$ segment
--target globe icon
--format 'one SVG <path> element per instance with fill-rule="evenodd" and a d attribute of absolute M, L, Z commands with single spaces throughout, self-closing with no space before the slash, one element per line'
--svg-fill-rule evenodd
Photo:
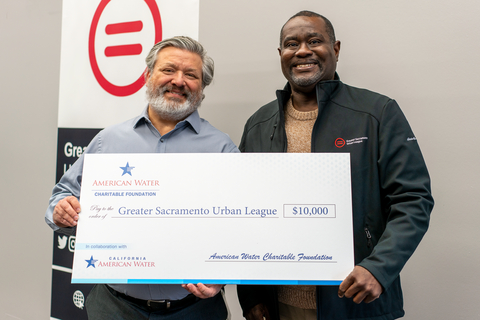
<path fill-rule="evenodd" d="M 84 294 L 80 291 L 78 290 L 74 292 L 73 297 L 73 301 L 75 306 L 83 310 L 84 306 Z"/>

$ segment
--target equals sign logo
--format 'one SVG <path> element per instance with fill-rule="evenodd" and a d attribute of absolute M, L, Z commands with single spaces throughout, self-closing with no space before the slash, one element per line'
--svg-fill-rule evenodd
<path fill-rule="evenodd" d="M 121 23 L 109 24 L 106 26 L 105 31 L 107 35 L 113 35 L 118 34 L 139 32 L 143 29 L 143 25 L 142 21 L 132 21 L 130 22 L 125 22 Z M 137 43 L 137 44 L 118 45 L 114 46 L 109 46 L 105 48 L 105 56 L 108 57 L 126 56 L 131 55 L 138 55 L 142 53 L 142 45 Z"/>

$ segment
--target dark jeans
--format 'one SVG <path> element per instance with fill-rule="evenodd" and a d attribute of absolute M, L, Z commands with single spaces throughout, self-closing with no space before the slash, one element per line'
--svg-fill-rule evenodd
<path fill-rule="evenodd" d="M 180 310 L 173 310 L 166 312 L 149 312 L 113 293 L 103 284 L 96 284 L 86 299 L 86 309 L 89 320 L 177 320 L 185 319 L 198 320 L 225 320 L 227 317 L 227 309 L 221 292 L 212 298 L 206 299 L 202 299 Z"/>

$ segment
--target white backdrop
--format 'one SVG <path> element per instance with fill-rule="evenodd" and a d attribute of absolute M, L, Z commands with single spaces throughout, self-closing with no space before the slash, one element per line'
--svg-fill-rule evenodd
<path fill-rule="evenodd" d="M 117 0 L 108 2 L 63 0 L 62 39 L 59 100 L 59 127 L 70 128 L 102 128 L 137 116 L 140 112 L 134 107 L 145 106 L 145 90 L 140 88 L 146 66 L 145 59 L 153 45 L 160 39 L 165 39 L 177 35 L 189 36 L 198 40 L 199 28 L 199 0 L 153 1 L 145 2 L 141 0 Z M 135 45 L 140 47 L 140 53 L 132 55 L 107 56 L 105 52 L 109 48 Z M 135 32 L 107 33 L 107 27 L 126 22 L 140 23 L 140 30 Z"/>
<path fill-rule="evenodd" d="M 480 280 L 477 273 L 480 263 L 477 227 L 480 223 L 478 211 L 479 169 L 478 128 L 480 91 L 480 66 L 476 59 L 480 50 L 479 20 L 480 6 L 476 1 L 419 0 L 415 1 L 352 0 L 238 1 L 201 0 L 199 38 L 216 62 L 216 74 L 214 84 L 206 90 L 206 98 L 200 114 L 239 143 L 244 122 L 258 107 L 274 98 L 274 90 L 284 85 L 277 51 L 279 30 L 288 17 L 303 9 L 310 9 L 326 15 L 334 24 L 338 39 L 342 41 L 338 71 L 344 82 L 387 94 L 398 101 L 413 128 L 422 150 L 431 174 L 436 205 L 432 217 L 431 226 L 424 240 L 402 273 L 405 298 L 406 319 L 452 319 L 467 320 L 480 318 L 479 294 Z M 0 183 L 1 240 L 0 319 L 48 319 L 50 302 L 51 251 L 52 232 L 43 221 L 43 216 L 54 181 L 60 53 L 61 0 L 1 0 L 0 5 L 0 38 L 2 45 L 0 64 L 1 108 L 0 144 L 2 176 Z M 228 301 L 235 301 L 230 289 Z M 236 319 L 240 319 L 238 311 L 234 310 Z"/>

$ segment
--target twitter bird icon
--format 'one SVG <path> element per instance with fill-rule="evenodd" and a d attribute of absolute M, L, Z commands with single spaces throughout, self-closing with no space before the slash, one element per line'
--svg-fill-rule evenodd
<path fill-rule="evenodd" d="M 66 246 L 68 238 L 65 234 L 62 238 L 62 236 L 58 236 L 58 248 L 60 249 L 64 249 Z"/>

